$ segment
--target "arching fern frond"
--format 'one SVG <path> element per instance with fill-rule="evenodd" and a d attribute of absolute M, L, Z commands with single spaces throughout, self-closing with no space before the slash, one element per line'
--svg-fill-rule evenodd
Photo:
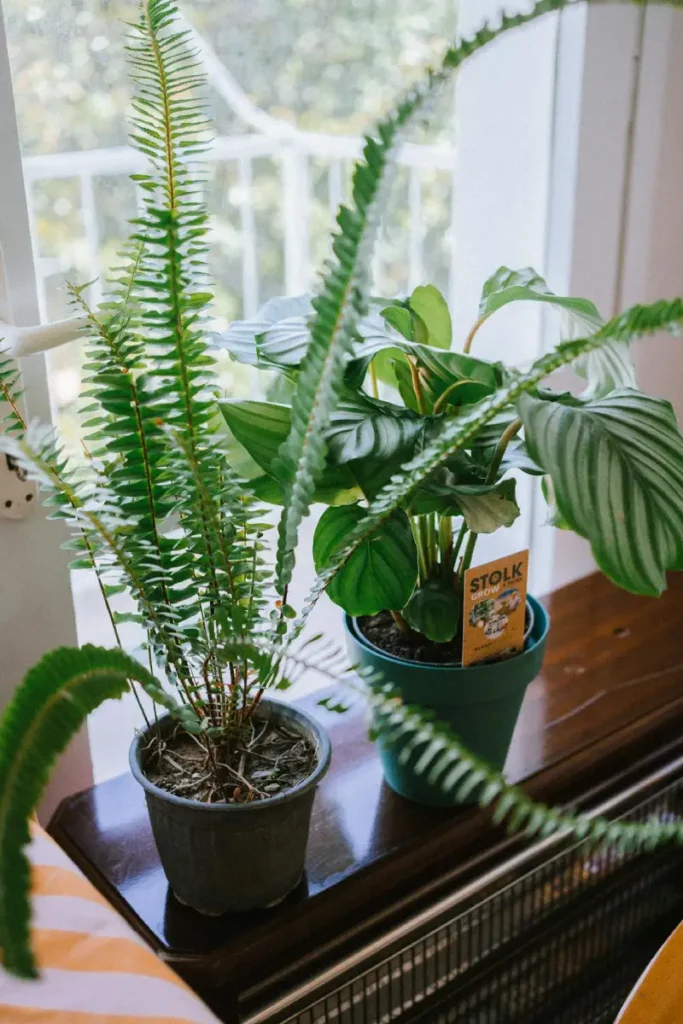
<path fill-rule="evenodd" d="M 304 610 L 304 619 L 330 581 L 351 556 L 396 509 L 403 507 L 418 487 L 454 453 L 472 441 L 486 424 L 526 393 L 533 390 L 546 376 L 561 367 L 570 364 L 580 355 L 598 350 L 601 346 L 616 342 L 629 344 L 644 336 L 661 331 L 676 333 L 683 327 L 683 299 L 662 300 L 650 305 L 637 305 L 606 323 L 599 331 L 587 338 L 564 342 L 553 351 L 539 358 L 527 373 L 521 374 L 509 384 L 482 401 L 461 416 L 443 419 L 435 436 L 383 489 L 371 502 L 364 517 L 350 533 L 315 581 Z"/>
<path fill-rule="evenodd" d="M 119 650 L 108 650 L 87 645 L 80 649 L 60 648 L 48 654 L 28 672 L 23 682 L 15 691 L 1 719 L 0 736 L 0 944 L 5 969 L 24 978 L 36 977 L 37 973 L 29 942 L 30 904 L 30 867 L 23 849 L 30 839 L 28 821 L 40 799 L 57 756 L 64 750 L 90 713 L 106 700 L 121 697 L 132 679 L 139 682 L 153 699 L 172 711 L 177 707 L 150 673 L 134 659 Z"/>
<path fill-rule="evenodd" d="M 0 406 L 4 403 L 7 407 L 4 415 L 0 421 L 0 428 L 9 433 L 18 433 L 25 429 L 26 424 L 20 404 L 22 396 L 20 372 L 15 362 L 3 353 L 2 341 L 0 337 Z"/>
<path fill-rule="evenodd" d="M 559 833 L 570 840 L 595 844 L 609 844 L 624 853 L 646 850 L 671 842 L 683 843 L 683 821 L 634 823 L 626 821 L 613 821 L 586 813 L 574 813 L 533 801 L 520 787 L 508 784 L 503 775 L 467 749 L 446 726 L 432 719 L 424 709 L 404 704 L 389 686 L 374 684 L 363 688 L 373 714 L 375 729 L 383 733 L 388 742 L 401 742 L 401 758 L 406 761 L 418 748 L 421 754 L 415 768 L 458 800 L 466 800 L 474 794 L 481 808 L 492 807 L 494 824 L 505 824 L 511 833 L 519 832 L 529 838 L 542 838 Z M 345 680 L 343 685 L 353 687 L 353 683 Z"/>
<path fill-rule="evenodd" d="M 282 448 L 276 471 L 285 490 L 286 500 L 280 523 L 276 571 L 281 594 L 291 579 L 299 527 L 312 502 L 316 483 L 325 466 L 326 450 L 323 431 L 338 401 L 347 357 L 355 340 L 358 322 L 368 309 L 368 267 L 378 225 L 393 153 L 405 130 L 436 96 L 455 71 L 475 53 L 511 30 L 526 24 L 545 14 L 571 5 L 577 0 L 539 0 L 530 12 L 516 15 L 503 14 L 497 26 L 484 25 L 473 37 L 461 41 L 447 52 L 439 69 L 429 70 L 425 81 L 412 88 L 394 110 L 377 123 L 374 136 L 367 136 L 362 160 L 356 165 L 352 185 L 352 207 L 342 206 L 337 217 L 338 232 L 333 239 L 333 260 L 327 264 L 318 295 L 313 300 L 314 316 L 310 330 L 311 339 L 302 366 L 292 404 L 292 429 Z"/>
<path fill-rule="evenodd" d="M 314 671 L 323 675 L 353 697 L 363 699 L 371 708 L 374 732 L 382 732 L 387 741 L 401 744 L 401 758 L 406 760 L 419 750 L 420 756 L 415 768 L 458 800 L 465 800 L 475 794 L 480 807 L 492 807 L 494 824 L 505 824 L 510 832 L 519 832 L 530 838 L 560 833 L 570 840 L 600 844 L 609 843 L 625 854 L 672 842 L 683 843 L 683 822 L 645 822 L 613 821 L 586 813 L 575 813 L 547 806 L 528 797 L 520 787 L 508 784 L 503 775 L 464 746 L 448 727 L 435 720 L 432 714 L 419 707 L 406 705 L 391 687 L 366 668 L 350 667 L 344 653 L 334 646 L 315 637 L 297 650 L 255 642 L 233 644 L 235 654 L 261 666 L 261 672 L 277 685 L 285 687 L 296 681 L 304 671 Z M 330 708 L 331 698 L 322 702 Z M 332 710 L 345 710 L 339 705 Z"/>
<path fill-rule="evenodd" d="M 167 653 L 169 666 L 181 680 L 187 676 L 178 647 L 177 618 L 173 609 L 153 600 L 146 587 L 137 563 L 145 545 L 140 541 L 131 546 L 130 533 L 134 524 L 125 517 L 102 481 L 98 481 L 96 498 L 91 495 L 88 483 L 80 480 L 78 474 L 70 468 L 55 437 L 54 428 L 30 424 L 23 438 L 0 434 L 0 452 L 10 455 L 26 473 L 48 496 L 44 503 L 53 509 L 50 517 L 62 520 L 77 533 L 71 546 L 80 551 L 83 537 L 103 579 L 125 583 L 138 603 L 145 627 L 158 638 L 160 644 Z"/>
<path fill-rule="evenodd" d="M 205 290 L 207 214 L 197 174 L 196 159 L 204 153 L 209 136 L 200 98 L 206 81 L 184 31 L 175 30 L 176 6 L 168 0 L 141 0 L 139 17 L 127 49 L 135 86 L 133 142 L 151 159 L 153 171 L 135 176 L 144 196 L 144 210 L 137 222 L 136 239 L 143 245 L 142 257 L 133 292 L 153 380 L 148 383 L 154 395 L 153 422 L 168 427 L 183 445 L 166 443 L 161 472 L 155 478 L 170 507 L 183 508 L 183 525 L 187 543 L 176 544 L 172 553 L 173 585 L 183 590 L 184 612 L 193 636 L 202 613 L 200 594 L 207 594 L 214 603 L 220 598 L 219 566 L 225 562 L 208 497 L 220 489 L 220 462 L 213 439 L 213 392 L 218 386 L 202 329 L 210 294 Z"/>

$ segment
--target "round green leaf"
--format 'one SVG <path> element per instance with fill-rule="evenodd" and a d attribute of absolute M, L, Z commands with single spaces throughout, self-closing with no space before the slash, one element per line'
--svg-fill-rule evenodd
<path fill-rule="evenodd" d="M 439 290 L 433 285 L 423 285 L 415 288 L 408 301 L 411 310 L 420 317 L 426 326 L 428 334 L 428 344 L 444 350 L 450 349 L 452 338 L 452 325 L 450 313 L 447 302 Z"/>
<path fill-rule="evenodd" d="M 529 455 L 551 476 L 555 499 L 561 517 L 572 529 L 589 540 L 598 565 L 615 583 L 635 593 L 657 595 L 666 588 L 666 569 L 683 569 L 683 441 L 670 403 L 624 388 L 604 398 L 576 406 L 524 396 L 519 403 Z"/>
<path fill-rule="evenodd" d="M 386 609 L 401 610 L 410 597 L 417 579 L 417 553 L 410 523 L 404 512 L 398 510 L 391 515 L 370 537 L 359 546 L 329 584 L 327 590 L 329 597 L 353 616 L 371 615 Z M 366 511 L 357 504 L 327 509 L 323 514 L 314 535 L 313 552 L 316 570 L 321 571 L 338 548 L 343 545 L 348 535 L 364 517 Z"/>
<path fill-rule="evenodd" d="M 462 595 L 455 591 L 452 583 L 439 580 L 430 580 L 414 591 L 409 601 L 403 610 L 403 616 L 411 627 L 434 642 L 443 643 L 452 639 L 458 632 L 462 614 Z"/>

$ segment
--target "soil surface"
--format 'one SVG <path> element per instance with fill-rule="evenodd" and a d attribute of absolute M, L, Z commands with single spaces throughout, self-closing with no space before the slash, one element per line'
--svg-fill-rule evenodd
<path fill-rule="evenodd" d="M 435 643 L 416 631 L 405 632 L 401 630 L 388 611 L 383 611 L 375 615 L 360 617 L 357 621 L 361 632 L 371 643 L 392 656 L 413 662 L 461 665 L 462 643 L 462 635 L 457 635 L 451 640 L 445 643 Z"/>
<path fill-rule="evenodd" d="M 220 774 L 219 783 L 203 742 L 183 731 L 179 726 L 164 739 L 154 737 L 145 756 L 144 774 L 154 784 L 172 794 L 206 803 L 246 803 L 270 798 L 283 793 L 307 779 L 315 769 L 317 758 L 315 747 L 308 739 L 269 720 L 250 723 L 243 741 L 237 744 L 229 761 L 214 745 L 214 755 Z"/>
<path fill-rule="evenodd" d="M 403 632 L 387 610 L 374 615 L 361 617 L 356 621 L 360 631 L 370 642 L 383 651 L 397 658 L 415 662 L 460 666 L 462 662 L 462 634 L 458 634 L 447 643 L 435 643 L 416 631 Z M 487 664 L 506 659 L 499 656 L 488 659 Z M 529 617 L 527 608 L 526 628 L 529 629 Z"/>

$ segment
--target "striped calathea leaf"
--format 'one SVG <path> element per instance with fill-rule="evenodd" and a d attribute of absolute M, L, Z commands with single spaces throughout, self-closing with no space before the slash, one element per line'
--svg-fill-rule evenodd
<path fill-rule="evenodd" d="M 496 311 L 513 302 L 525 301 L 545 304 L 561 312 L 563 320 L 562 335 L 565 339 L 576 339 L 593 335 L 605 322 L 593 302 L 587 299 L 558 295 L 551 291 L 543 277 L 530 267 L 514 270 L 502 265 L 485 283 L 480 302 L 478 327 Z M 636 387 L 635 370 L 627 347 L 613 341 L 577 359 L 573 369 L 588 382 L 583 397 L 599 398 L 620 387 Z"/>
<path fill-rule="evenodd" d="M 280 403 L 245 400 L 221 401 L 220 408 L 231 434 L 252 461 L 253 471 L 247 472 L 250 468 L 245 460 L 240 462 L 240 469 L 248 474 L 254 494 L 260 499 L 274 505 L 284 505 L 284 494 L 275 474 L 274 464 L 280 447 L 289 434 L 291 427 L 291 407 Z M 336 505 L 357 501 L 362 495 L 351 471 L 346 466 L 327 464 L 318 480 L 314 494 L 315 501 L 323 504 Z M 233 463 L 236 457 L 232 454 Z"/>
<path fill-rule="evenodd" d="M 646 395 L 634 389 L 624 387 L 600 399 L 582 401 L 550 400 L 527 394 L 519 399 L 519 412 L 524 423 L 526 444 L 531 456 L 551 478 L 553 495 L 562 523 L 589 540 L 598 565 L 616 584 L 638 594 L 659 595 L 666 587 L 666 570 L 683 568 L 683 441 L 670 403 Z"/>
<path fill-rule="evenodd" d="M 330 424 L 325 433 L 330 461 L 335 464 L 342 464 L 363 458 L 388 459 L 402 451 L 407 452 L 424 428 L 423 420 L 409 409 L 403 409 L 390 403 L 371 398 L 361 391 L 344 390 L 337 406 L 330 416 Z"/>
<path fill-rule="evenodd" d="M 236 361 L 265 368 L 298 368 L 305 354 L 310 338 L 307 321 L 313 311 L 309 295 L 299 296 L 274 298 L 265 303 L 251 320 L 232 322 L 223 334 L 215 336 L 214 341 L 218 347 L 227 349 Z"/>

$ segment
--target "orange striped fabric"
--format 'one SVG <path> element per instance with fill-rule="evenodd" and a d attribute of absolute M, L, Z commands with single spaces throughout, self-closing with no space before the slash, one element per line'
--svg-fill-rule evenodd
<path fill-rule="evenodd" d="M 29 851 L 32 868 L 32 941 L 41 974 L 39 981 L 20 981 L 0 969 L 0 1024 L 219 1024 L 217 1019 L 184 982 L 162 963 L 75 867 L 66 854 L 36 825 Z"/>

